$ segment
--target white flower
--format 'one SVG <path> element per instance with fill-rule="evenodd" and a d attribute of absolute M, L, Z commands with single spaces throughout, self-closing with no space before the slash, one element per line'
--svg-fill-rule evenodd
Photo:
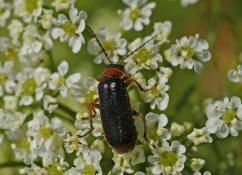
<path fill-rule="evenodd" d="M 163 59 L 161 55 L 157 53 L 159 48 L 159 45 L 155 45 L 154 42 L 155 41 L 149 41 L 145 46 L 140 49 L 129 58 L 125 60 L 125 61 L 127 65 L 125 66 L 127 71 L 129 68 L 130 66 L 131 70 L 133 69 L 139 70 L 143 68 L 150 70 L 148 69 L 154 69 L 154 70 L 158 68 L 158 64 L 162 62 Z M 130 51 L 133 51 L 145 42 L 151 38 L 149 37 L 145 37 L 143 40 L 140 38 L 135 39 L 132 43 L 130 43 L 128 47 Z M 128 71 L 131 73 L 133 72 Z M 132 65 L 129 65 L 130 64 Z"/>
<path fill-rule="evenodd" d="M 20 50 L 21 54 L 25 54 L 23 55 L 37 53 L 42 49 L 43 45 L 41 41 L 41 37 L 38 32 L 37 26 L 33 24 L 30 24 L 24 28 L 23 39 L 23 45 Z"/>
<path fill-rule="evenodd" d="M 54 149 L 54 137 L 59 136 L 59 137 L 64 136 L 66 132 L 66 128 L 65 127 L 62 123 L 60 119 L 56 117 L 52 118 L 50 122 L 49 121 L 48 117 L 44 116 L 42 112 L 40 112 L 34 115 L 34 119 L 28 122 L 28 128 L 27 135 L 28 137 L 32 137 L 32 139 L 30 142 L 30 149 L 33 150 L 41 150 L 50 151 Z"/>
<path fill-rule="evenodd" d="M 3 1 L 5 0 L 0 0 L 0 27 L 6 26 L 5 25 L 5 21 L 10 17 L 12 5 L 9 3 Z"/>
<path fill-rule="evenodd" d="M 40 23 L 41 23 L 43 28 L 46 29 L 50 29 L 52 25 L 53 13 L 55 12 L 52 10 L 43 9 L 43 14 L 41 16 Z"/>
<path fill-rule="evenodd" d="M 203 172 L 205 173 L 196 172 L 192 175 L 213 175 L 208 171 Z"/>
<path fill-rule="evenodd" d="M 31 164 L 31 167 L 26 167 L 19 170 L 20 175 L 21 174 L 28 175 L 32 175 L 34 174 L 39 175 L 48 174 L 47 170 L 44 168 L 38 167 L 37 165 L 33 164 Z"/>
<path fill-rule="evenodd" d="M 121 38 L 121 33 L 116 33 L 104 27 L 99 27 L 96 33 L 96 34 L 102 45 L 104 49 L 107 53 L 111 59 L 111 60 L 113 63 L 117 63 L 118 61 L 118 56 L 122 56 L 126 54 L 126 48 L 127 42 L 125 39 Z M 99 46 L 95 38 L 92 38 L 88 43 L 88 52 L 93 55 L 96 55 L 94 62 L 97 64 L 101 64 L 103 60 L 106 64 L 110 64 L 109 63 L 105 55 Z"/>
<path fill-rule="evenodd" d="M 65 141 L 65 146 L 67 153 L 73 153 L 71 152 L 76 151 L 81 148 L 78 147 L 80 147 L 87 146 L 87 142 L 83 139 L 85 138 L 79 138 L 78 136 L 82 135 L 82 132 L 78 131 L 73 135 L 71 132 L 68 132 L 67 137 L 64 141 Z"/>
<path fill-rule="evenodd" d="M 83 114 L 79 112 L 78 112 L 76 116 L 75 124 L 74 124 L 76 128 L 77 128 L 83 131 L 85 130 L 87 132 L 90 128 L 89 114 L 90 113 L 86 112 Z M 93 118 L 93 122 L 94 130 L 92 131 L 92 135 L 95 137 L 101 136 L 102 130 L 103 130 L 100 116 L 97 116 L 97 111 L 94 112 L 96 112 L 94 117 L 96 118 Z M 98 110 L 98 115 L 100 115 L 99 112 Z"/>
<path fill-rule="evenodd" d="M 123 0 L 124 3 L 130 7 L 128 8 L 126 8 L 122 13 L 122 21 L 120 25 L 124 30 L 129 30 L 133 28 L 137 31 L 141 31 L 143 29 L 143 25 L 147 25 L 150 23 L 150 19 L 149 19 L 152 13 L 152 9 L 156 6 L 156 3 L 155 2 L 151 2 L 146 4 L 147 0 Z"/>
<path fill-rule="evenodd" d="M 54 27 L 51 32 L 53 38 L 55 39 L 59 38 L 61 42 L 68 42 L 69 47 L 71 47 L 73 52 L 74 53 L 75 53 L 79 52 L 82 46 L 85 42 L 84 38 L 82 34 L 85 28 L 85 22 L 87 18 L 87 14 L 83 11 L 80 11 L 72 6 L 69 11 L 69 17 L 67 17 L 63 14 L 59 14 L 58 17 L 58 19 L 53 18 L 53 24 L 58 27 Z"/>
<path fill-rule="evenodd" d="M 0 97 L 4 95 L 4 88 L 6 88 L 6 83 L 9 78 L 11 78 L 11 72 L 13 71 L 12 68 L 14 64 L 13 65 L 13 61 L 7 61 L 2 65 L 1 61 L 0 64 Z"/>
<path fill-rule="evenodd" d="M 233 97 L 229 100 L 230 99 L 226 97 L 223 101 L 217 101 L 213 104 L 208 104 L 206 108 L 206 112 L 208 120 L 207 119 L 206 126 L 207 128 L 210 133 L 216 133 L 217 137 L 221 138 L 225 138 L 230 134 L 233 136 L 238 136 L 238 131 L 242 130 L 242 106 L 241 101 L 239 97 Z"/>
<path fill-rule="evenodd" d="M 169 129 L 164 128 L 167 124 L 168 123 L 168 119 L 167 119 L 166 115 L 162 114 L 159 115 L 151 112 L 147 114 L 146 113 L 145 120 L 146 118 L 147 130 L 147 136 L 149 140 L 151 145 L 156 144 L 161 140 L 161 141 L 170 139 L 171 137 L 171 133 L 167 130 Z"/>
<path fill-rule="evenodd" d="M 45 97 L 44 95 L 43 101 L 43 105 L 45 110 L 46 110 L 50 113 L 52 113 L 58 106 L 58 104 L 56 98 L 54 98 L 48 95 L 46 95 Z"/>
<path fill-rule="evenodd" d="M 205 160 L 201 159 L 193 158 L 191 160 L 190 166 L 194 172 L 199 172 L 202 167 L 203 169 L 204 163 L 205 165 Z"/>
<path fill-rule="evenodd" d="M 142 163 L 144 163 L 146 159 L 144 153 L 144 149 L 143 145 L 136 145 L 135 147 L 131 152 L 127 153 L 127 156 L 130 156 L 131 161 L 131 165 L 135 166 L 136 165 Z"/>
<path fill-rule="evenodd" d="M 19 40 L 19 36 L 23 31 L 24 30 L 22 22 L 16 19 L 12 19 L 14 20 L 11 20 L 11 22 L 8 26 L 8 29 L 10 33 L 10 35 L 12 39 L 13 43 L 17 44 L 19 43 L 18 38 Z"/>
<path fill-rule="evenodd" d="M 65 77 L 68 72 L 69 66 L 67 62 L 66 61 L 62 61 L 58 67 L 58 73 L 56 72 L 51 75 L 51 79 L 49 82 L 49 88 L 53 90 L 59 90 L 60 93 L 62 97 L 67 97 L 68 93 L 68 89 L 76 88 L 76 84 L 78 84 L 81 78 L 81 77 L 80 73 L 76 73 L 71 75 L 66 78 Z"/>
<path fill-rule="evenodd" d="M 108 174 L 109 175 L 114 175 L 112 174 L 119 175 L 123 175 L 126 171 L 126 173 L 130 174 L 134 172 L 132 168 L 131 167 L 130 156 L 127 154 L 119 154 L 113 151 L 114 155 L 112 159 L 113 160 L 115 164 L 112 169 Z"/>
<path fill-rule="evenodd" d="M 241 82 L 242 80 L 242 65 L 238 65 L 237 68 L 237 70 L 231 69 L 230 71 L 229 69 L 228 76 L 229 80 L 233 82 Z"/>
<path fill-rule="evenodd" d="M 178 137 L 182 135 L 185 131 L 185 127 L 184 126 L 179 124 L 175 122 L 174 121 L 171 125 L 171 133 L 173 137 Z"/>
<path fill-rule="evenodd" d="M 162 23 L 162 22 L 155 23 L 154 26 L 154 31 L 152 35 L 153 36 L 157 35 L 158 36 L 154 39 L 156 40 L 160 43 L 158 44 L 162 44 L 169 41 L 167 40 L 169 39 L 167 39 L 171 32 L 172 24 L 170 21 L 166 21 Z"/>
<path fill-rule="evenodd" d="M 30 23 L 32 21 L 36 22 L 38 17 L 41 15 L 43 3 L 43 0 L 15 0 L 14 3 L 14 13 L 16 16 L 23 17 L 21 18 L 25 21 L 23 22 Z"/>
<path fill-rule="evenodd" d="M 198 0 L 180 0 L 183 7 L 185 7 L 189 5 L 194 4 L 198 2 Z"/>
<path fill-rule="evenodd" d="M 147 103 L 151 103 L 150 107 L 152 108 L 150 109 L 155 109 L 156 107 L 157 106 L 159 110 L 164 110 L 167 108 L 169 100 L 169 96 L 167 92 L 169 89 L 169 85 L 166 84 L 168 80 L 168 78 L 164 76 L 165 75 L 161 72 L 156 71 L 156 75 L 157 77 L 156 79 L 153 77 L 148 80 L 149 88 L 154 87 L 149 91 L 144 93 L 144 101 Z M 156 80 L 157 79 L 159 80 Z"/>
<path fill-rule="evenodd" d="M 2 111 L 1 113 L 0 111 L 0 120 L 1 118 L 0 128 L 8 130 L 10 130 L 14 131 L 22 127 L 22 125 L 27 116 L 28 115 L 20 112 L 13 111 L 11 112 L 6 111 Z"/>
<path fill-rule="evenodd" d="M 92 102 L 97 98 L 98 98 L 97 86 L 98 84 L 97 80 L 93 79 L 95 78 L 88 77 L 79 82 L 78 86 L 74 88 L 73 89 L 72 93 L 73 97 L 79 101 L 80 103 L 84 104 L 88 104 Z"/>
<path fill-rule="evenodd" d="M 18 100 L 17 97 L 13 96 L 6 95 L 3 97 L 4 103 L 4 108 L 7 110 L 14 110 L 17 108 L 17 104 Z"/>
<path fill-rule="evenodd" d="M 100 161 L 102 157 L 101 153 L 99 151 L 95 150 L 88 150 L 84 152 L 79 157 L 74 160 L 74 164 L 77 168 L 77 169 L 81 170 L 82 174 L 93 174 L 100 175 L 102 174 L 102 170 L 100 166 Z"/>
<path fill-rule="evenodd" d="M 36 152 L 30 150 L 30 139 L 31 141 L 30 137 L 23 137 L 20 141 L 20 146 L 18 147 L 15 146 L 17 145 L 12 145 L 12 148 L 14 152 L 15 156 L 18 160 L 22 160 L 25 162 L 23 163 L 30 164 L 34 162 L 34 161 L 37 157 L 37 156 Z"/>
<path fill-rule="evenodd" d="M 208 133 L 207 128 L 204 127 L 204 128 L 199 129 L 195 128 L 194 127 L 193 132 L 188 135 L 187 138 L 192 141 L 195 145 L 198 145 L 202 143 L 211 143 L 213 141 L 212 136 L 211 138 L 209 131 Z"/>
<path fill-rule="evenodd" d="M 49 79 L 50 75 L 50 73 L 48 69 L 40 67 L 34 70 L 31 68 L 27 68 L 26 66 L 22 72 L 18 72 L 16 76 L 17 85 L 16 88 L 16 95 L 21 98 L 19 102 L 19 105 L 23 105 L 27 106 L 33 103 L 34 101 L 34 96 L 36 100 L 39 101 L 41 100 L 44 94 L 43 90 L 47 87 L 47 80 Z"/>
<path fill-rule="evenodd" d="M 167 175 L 171 174 L 175 174 L 180 172 L 183 170 L 184 166 L 184 162 L 186 161 L 186 157 L 184 154 L 186 150 L 185 146 L 181 144 L 177 141 L 173 141 L 170 146 L 168 142 L 164 142 L 162 145 L 162 147 L 153 149 L 152 150 L 153 155 L 152 155 L 148 157 L 148 161 L 152 164 L 152 166 L 151 170 L 153 174 L 158 175 L 162 173 L 163 174 L 167 174 Z"/>
<path fill-rule="evenodd" d="M 54 2 L 52 2 L 52 6 L 54 6 L 57 11 L 64 10 L 65 10 L 69 9 L 73 4 L 74 6 L 75 0 L 54 0 Z"/>
<path fill-rule="evenodd" d="M 202 71 L 202 67 L 203 67 L 201 62 L 206 62 L 210 60 L 211 56 L 210 52 L 208 50 L 209 46 L 206 40 L 200 39 L 199 40 L 198 35 L 194 36 L 196 37 L 190 36 L 189 38 L 187 37 L 183 37 L 179 40 L 176 41 L 176 44 L 174 44 L 169 48 L 171 49 L 166 50 L 164 54 L 168 62 L 172 64 L 173 66 L 177 66 L 180 65 L 180 68 L 185 69 L 194 69 L 196 73 L 201 73 Z"/>
<path fill-rule="evenodd" d="M 91 149 L 95 149 L 99 151 L 100 153 L 104 153 L 105 149 L 105 146 L 103 141 L 99 139 L 94 139 L 96 140 L 92 143 L 91 148 Z"/>

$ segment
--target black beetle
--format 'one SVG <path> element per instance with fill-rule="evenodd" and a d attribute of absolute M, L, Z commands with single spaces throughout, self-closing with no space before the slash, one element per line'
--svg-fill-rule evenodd
<path fill-rule="evenodd" d="M 142 119 L 144 126 L 144 137 L 147 142 L 148 140 L 146 134 L 146 124 L 145 119 L 143 115 L 131 109 L 130 101 L 128 93 L 126 89 L 131 83 L 135 83 L 142 91 L 148 91 L 151 89 L 143 89 L 141 85 L 134 79 L 130 79 L 131 75 L 126 73 L 122 64 L 125 59 L 133 54 L 141 48 L 147 43 L 155 38 L 156 36 L 152 37 L 135 50 L 131 52 L 120 61 L 120 64 L 112 64 L 112 62 L 108 55 L 105 51 L 101 43 L 93 31 L 89 26 L 86 26 L 89 31 L 95 38 L 100 47 L 105 54 L 110 63 L 106 68 L 101 77 L 96 78 L 99 82 L 98 87 L 99 98 L 95 99 L 92 103 L 86 105 L 89 113 L 90 125 L 90 130 L 85 134 L 78 137 L 83 137 L 87 135 L 92 132 L 93 128 L 92 117 L 95 116 L 95 108 L 99 108 L 105 137 L 110 146 L 118 153 L 123 153 L 130 152 L 134 148 L 137 137 L 137 133 L 133 117 L 131 116 L 136 115 Z"/>

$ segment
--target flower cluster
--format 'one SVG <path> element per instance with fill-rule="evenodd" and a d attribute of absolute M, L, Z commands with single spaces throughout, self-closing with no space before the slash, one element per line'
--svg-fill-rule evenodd
<path fill-rule="evenodd" d="M 165 53 L 166 60 L 174 66 L 178 66 L 179 64 L 182 69 L 194 69 L 196 73 L 201 73 L 202 71 L 202 67 L 203 67 L 201 62 L 206 62 L 210 60 L 211 56 L 210 52 L 208 50 L 209 46 L 206 40 L 200 39 L 199 38 L 197 34 L 194 38 L 193 36 L 187 37 L 183 37 L 179 40 L 176 41 L 176 44 L 174 44 L 169 48 L 171 49 L 166 50 Z"/>
<path fill-rule="evenodd" d="M 178 175 L 187 170 L 195 175 L 210 175 L 210 171 L 204 171 L 205 159 L 195 158 L 192 154 L 198 150 L 200 144 L 213 143 L 215 134 L 218 138 L 225 139 L 229 135 L 238 136 L 242 126 L 242 106 L 240 97 L 225 97 L 223 101 L 218 101 L 208 104 L 206 108 L 207 120 L 205 126 L 199 129 L 193 128 L 190 122 L 179 123 L 173 118 L 175 109 L 167 113 L 170 97 L 168 91 L 171 85 L 169 81 L 175 72 L 174 67 L 178 66 L 182 69 L 193 70 L 197 73 L 201 73 L 203 68 L 203 62 L 208 62 L 211 58 L 208 42 L 196 36 L 182 37 L 169 47 L 169 38 L 172 33 L 172 24 L 169 20 L 152 24 L 153 30 L 149 35 L 137 37 L 130 41 L 124 37 L 124 31 L 115 32 L 105 27 L 99 27 L 95 33 L 97 37 L 91 38 L 86 47 L 88 52 L 95 56 L 94 63 L 98 64 L 105 63 L 122 64 L 125 70 L 121 78 L 129 86 L 128 80 L 135 83 L 143 92 L 139 91 L 134 88 L 126 88 L 130 96 L 132 109 L 137 102 L 144 102 L 146 114 L 143 119 L 143 124 L 140 119 L 134 120 L 138 135 L 135 144 L 134 149 L 127 153 L 120 154 L 110 147 L 106 141 L 103 133 L 98 90 L 98 79 L 91 77 L 82 77 L 79 72 L 73 73 L 68 64 L 70 60 L 63 60 L 57 65 L 52 53 L 54 43 L 68 44 L 74 54 L 78 53 L 85 43 L 84 30 L 90 31 L 90 27 L 86 25 L 87 17 L 86 12 L 77 8 L 75 0 L 54 0 L 50 3 L 43 0 L 17 0 L 10 3 L 0 0 L 0 27 L 6 27 L 8 33 L 0 38 L 0 60 L 0 143 L 8 141 L 16 159 L 26 165 L 19 170 L 19 174 L 64 175 L 100 175 L 105 174 L 114 175 L 133 174 L 137 175 L 150 174 Z M 122 0 L 128 7 L 119 13 L 122 18 L 120 25 L 125 31 L 133 30 L 141 31 L 151 23 L 152 10 L 156 7 L 156 2 L 145 0 Z M 230 70 L 228 74 L 229 79 L 234 82 L 241 82 L 241 66 L 239 65 L 237 70 Z M 197 2 L 197 0 L 181 0 L 183 6 Z M 146 168 L 140 168 L 145 164 Z M 86 134 L 91 130 L 90 135 Z M 106 57 L 106 53 L 110 59 Z"/>

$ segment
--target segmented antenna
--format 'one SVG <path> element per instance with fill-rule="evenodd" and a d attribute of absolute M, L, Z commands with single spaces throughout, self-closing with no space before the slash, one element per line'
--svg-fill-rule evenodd
<path fill-rule="evenodd" d="M 91 27 L 86 24 L 86 27 L 88 30 L 93 36 L 96 40 L 99 46 L 104 53 L 108 60 L 111 65 L 112 63 L 111 58 L 110 58 L 102 45 L 97 36 L 94 32 Z"/>
<path fill-rule="evenodd" d="M 140 49 L 143 47 L 149 42 L 153 40 L 158 36 L 156 35 L 153 36 L 145 42 L 135 49 L 129 53 L 124 57 L 120 60 L 120 64 L 124 64 L 123 63 L 125 60 L 126 59 L 135 53 Z"/>

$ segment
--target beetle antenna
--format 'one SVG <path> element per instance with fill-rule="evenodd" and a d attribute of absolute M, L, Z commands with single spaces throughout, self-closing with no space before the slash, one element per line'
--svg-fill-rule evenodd
<path fill-rule="evenodd" d="M 120 64 L 124 64 L 122 63 L 129 57 L 135 53 L 142 48 L 148 43 L 153 40 L 158 36 L 156 35 L 153 36 L 145 42 L 135 49 L 127 54 L 127 55 L 120 60 Z"/>
<path fill-rule="evenodd" d="M 96 40 L 99 46 L 104 53 L 110 64 L 112 64 L 111 58 L 110 58 L 105 50 L 97 36 L 90 26 L 89 27 L 86 23 L 86 27 L 87 29 Z"/>

